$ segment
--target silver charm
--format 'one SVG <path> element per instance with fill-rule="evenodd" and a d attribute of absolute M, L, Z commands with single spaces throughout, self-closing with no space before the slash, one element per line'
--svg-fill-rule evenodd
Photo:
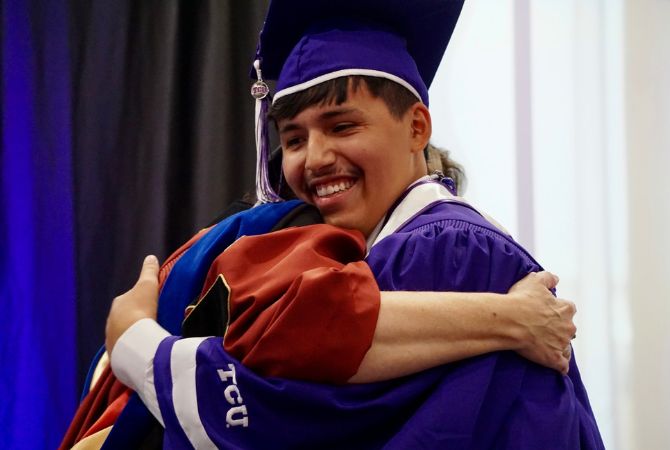
<path fill-rule="evenodd" d="M 251 94 L 255 99 L 259 100 L 264 99 L 268 95 L 270 90 L 267 84 L 262 80 L 257 80 L 251 87 Z"/>
<path fill-rule="evenodd" d="M 256 59 L 253 64 L 257 77 L 257 81 L 252 85 L 251 90 L 251 94 L 255 99 L 260 100 L 264 99 L 269 93 L 269 88 L 267 84 L 263 81 L 262 74 L 260 66 L 260 59 Z"/>

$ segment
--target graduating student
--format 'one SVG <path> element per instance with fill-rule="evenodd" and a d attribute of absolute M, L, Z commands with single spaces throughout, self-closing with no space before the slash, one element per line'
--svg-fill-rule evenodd
<path fill-rule="evenodd" d="M 151 319 L 155 316 L 157 262 L 147 259 L 138 285 L 115 301 L 108 323 L 108 347 L 112 352 L 112 365 L 119 378 L 138 391 L 148 409 L 164 425 L 167 448 L 603 448 L 574 359 L 568 372 L 571 305 L 560 301 L 533 308 L 527 298 L 492 294 L 414 294 L 382 291 L 449 291 L 505 293 L 524 276 L 541 268 L 518 244 L 450 190 L 450 180 L 428 175 L 424 155 L 431 129 L 427 91 L 463 3 L 449 0 L 336 2 L 275 0 L 270 8 L 259 46 L 259 74 L 279 79 L 270 114 L 278 126 L 282 145 L 284 178 L 300 200 L 316 206 L 328 225 L 304 226 L 263 235 L 299 206 L 297 202 L 268 203 L 222 222 L 164 265 L 173 271 L 162 287 L 157 323 Z M 224 338 L 177 338 L 181 331 L 175 313 L 194 297 L 201 299 L 184 324 L 210 314 L 222 318 Z M 105 446 L 126 445 L 143 425 L 119 420 Z M 278 200 L 260 172 L 260 200 Z M 542 317 L 541 310 L 557 321 L 547 328 L 529 323 Z M 528 331 L 543 334 L 537 347 Z"/>

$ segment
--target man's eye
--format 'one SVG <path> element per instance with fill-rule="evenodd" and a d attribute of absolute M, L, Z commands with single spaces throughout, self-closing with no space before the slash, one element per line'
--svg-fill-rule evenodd
<path fill-rule="evenodd" d="M 333 132 L 337 133 L 346 131 L 352 128 L 355 125 L 352 123 L 337 123 L 333 128 Z"/>
<path fill-rule="evenodd" d="M 286 145 L 285 143 L 286 148 L 292 148 L 297 146 L 302 142 L 302 138 L 298 137 L 294 137 L 296 138 L 291 138 L 286 140 Z"/>

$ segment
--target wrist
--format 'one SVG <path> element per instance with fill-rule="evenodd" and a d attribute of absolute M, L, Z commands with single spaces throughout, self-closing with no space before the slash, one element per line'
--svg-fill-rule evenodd
<path fill-rule="evenodd" d="M 493 297 L 490 303 L 493 315 L 496 319 L 495 330 L 501 340 L 504 350 L 510 350 L 517 351 L 526 347 L 530 340 L 530 335 L 527 328 L 524 324 L 523 317 L 523 311 L 519 307 L 519 303 L 515 301 L 514 294 L 510 293 L 506 294 L 492 294 Z"/>
<path fill-rule="evenodd" d="M 155 316 L 153 316 L 148 312 L 138 308 L 133 308 L 131 309 L 126 309 L 122 315 L 110 315 L 107 322 L 106 331 L 106 344 L 107 352 L 111 355 L 114 347 L 119 338 L 131 327 L 140 320 L 145 319 L 155 319 Z"/>

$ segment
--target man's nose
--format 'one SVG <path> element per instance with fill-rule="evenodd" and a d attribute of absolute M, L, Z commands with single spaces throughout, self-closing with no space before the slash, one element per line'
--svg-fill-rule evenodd
<path fill-rule="evenodd" d="M 317 173 L 335 164 L 336 156 L 330 140 L 325 136 L 317 133 L 310 135 L 307 145 L 307 151 L 305 165 L 305 169 L 314 173 Z"/>

